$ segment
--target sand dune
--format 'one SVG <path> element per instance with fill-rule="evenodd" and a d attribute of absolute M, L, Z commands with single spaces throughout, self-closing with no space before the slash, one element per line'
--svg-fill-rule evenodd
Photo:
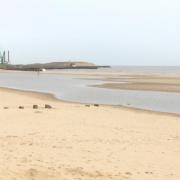
<path fill-rule="evenodd" d="M 165 114 L 160 114 L 122 108 L 104 106 L 96 107 L 86 107 L 82 104 L 75 104 L 56 101 L 47 95 L 31 93 L 1 89 L 0 92 L 0 148 L 0 179 L 5 180 L 95 180 L 111 180 L 180 180 L 180 117 L 173 116 Z M 38 104 L 41 108 L 37 110 L 31 109 L 33 104 Z M 44 109 L 44 104 L 49 104 L 53 106 L 53 109 Z M 23 105 L 25 109 L 18 109 L 18 105 Z M 8 106 L 8 110 L 3 108 Z"/>

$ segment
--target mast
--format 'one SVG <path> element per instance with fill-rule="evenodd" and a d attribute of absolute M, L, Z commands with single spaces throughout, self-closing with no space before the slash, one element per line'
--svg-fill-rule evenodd
<path fill-rule="evenodd" d="M 9 65 L 10 61 L 10 53 L 8 49 L 8 57 L 7 62 Z"/>

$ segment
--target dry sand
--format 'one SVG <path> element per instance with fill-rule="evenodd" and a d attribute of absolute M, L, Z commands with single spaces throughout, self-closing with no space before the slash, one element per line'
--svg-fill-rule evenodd
<path fill-rule="evenodd" d="M 98 180 L 180 180 L 180 117 L 166 114 L 160 114 L 123 108 L 103 106 L 97 107 L 84 107 L 86 105 L 61 102 L 57 101 L 51 96 L 35 93 L 1 89 L 0 94 L 0 180 Z M 51 104 L 55 109 L 43 109 L 44 104 Z M 37 110 L 32 109 L 32 104 L 37 104 L 43 107 Z M 16 107 L 23 105 L 25 109 L 21 110 Z M 7 106 L 10 109 L 2 109 Z"/>

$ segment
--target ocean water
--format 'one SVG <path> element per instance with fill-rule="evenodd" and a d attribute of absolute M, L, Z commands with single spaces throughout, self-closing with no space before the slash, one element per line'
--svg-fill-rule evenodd
<path fill-rule="evenodd" d="M 48 74 L 40 74 L 39 76 L 34 72 L 24 72 L 18 73 L 14 72 L 12 73 L 4 72 L 0 74 L 0 87 L 7 87 L 17 89 L 28 90 L 40 92 L 45 92 L 53 94 L 58 98 L 63 100 L 75 102 L 90 103 L 95 103 L 113 105 L 118 105 L 143 109 L 157 111 L 162 112 L 166 112 L 180 114 L 180 93 L 159 92 L 149 91 L 142 91 L 120 90 L 114 90 L 102 88 L 91 87 L 91 85 L 102 84 L 104 83 L 104 81 L 98 80 L 91 80 L 83 79 L 68 75 Z M 102 69 L 96 71 L 109 72 L 122 71 L 135 72 L 139 71 L 144 73 L 145 71 L 150 73 L 153 70 L 147 69 L 133 69 L 130 71 L 129 67 L 126 69 L 122 67 L 115 67 L 110 69 Z M 163 73 L 178 74 L 180 70 L 178 67 L 174 72 L 171 68 L 167 70 L 161 70 Z M 157 69 L 153 69 L 154 72 L 161 72 Z M 97 72 L 94 70 L 87 70 L 91 72 Z M 70 70 L 74 72 L 79 70 Z M 81 72 L 85 70 L 80 70 Z"/>
<path fill-rule="evenodd" d="M 91 73 L 89 74 L 98 73 L 98 74 L 105 73 L 111 73 L 128 74 L 142 74 L 149 75 L 147 74 L 153 75 L 151 74 L 160 75 L 180 75 L 180 66 L 113 66 L 110 68 L 100 68 L 96 70 L 91 69 L 87 70 L 81 69 L 77 69 L 71 70 L 73 69 L 65 70 L 55 70 L 53 71 L 60 72 L 58 71 L 62 72 L 83 73 Z"/>

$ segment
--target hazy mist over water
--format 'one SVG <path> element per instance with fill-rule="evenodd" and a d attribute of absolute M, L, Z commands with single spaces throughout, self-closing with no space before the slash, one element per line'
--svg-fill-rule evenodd
<path fill-rule="evenodd" d="M 114 66 L 110 69 L 108 70 L 118 72 L 130 73 L 150 74 L 148 75 L 153 74 L 170 75 L 175 75 L 179 74 L 180 76 L 180 66 Z"/>

